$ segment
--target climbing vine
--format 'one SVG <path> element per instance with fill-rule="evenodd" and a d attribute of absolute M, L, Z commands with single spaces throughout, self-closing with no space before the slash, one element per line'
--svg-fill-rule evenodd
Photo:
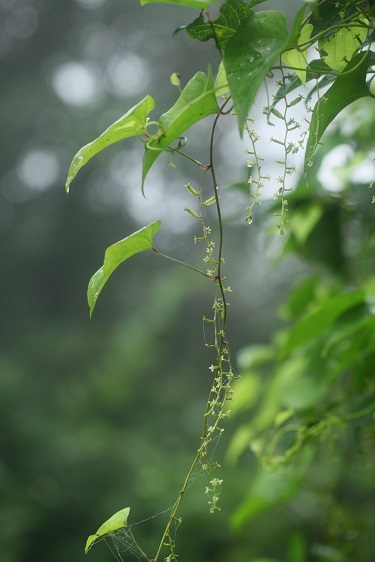
<path fill-rule="evenodd" d="M 231 362 L 230 341 L 227 335 L 229 272 L 225 271 L 224 230 L 221 207 L 225 202 L 215 164 L 214 144 L 217 124 L 236 119 L 239 135 L 248 139 L 244 161 L 250 173 L 247 181 L 249 202 L 243 214 L 244 228 L 249 228 L 264 198 L 270 198 L 266 190 L 271 190 L 277 205 L 274 210 L 278 232 L 284 236 L 294 219 L 288 212 L 288 196 L 294 192 L 293 176 L 297 170 L 297 154 L 305 150 L 304 173 L 306 183 L 319 146 L 324 140 L 325 131 L 339 113 L 360 98 L 373 98 L 372 87 L 374 56 L 372 52 L 374 1 L 324 0 L 301 3 L 290 30 L 284 12 L 261 9 L 267 0 L 228 0 L 221 3 L 214 0 L 142 0 L 140 4 L 163 3 L 198 9 L 199 16 L 184 29 L 194 39 L 202 42 L 213 40 L 217 49 L 217 68 L 196 73 L 181 90 L 179 74 L 174 73 L 170 79 L 181 91 L 176 103 L 155 121 L 148 117 L 155 108 L 154 98 L 147 96 L 129 110 L 96 139 L 85 146 L 76 154 L 69 169 L 66 190 L 82 167 L 98 153 L 112 144 L 135 136 L 144 145 L 141 188 L 145 192 L 148 173 L 162 152 L 170 153 L 178 165 L 178 158 L 187 158 L 195 169 L 191 180 L 185 187 L 192 201 L 184 210 L 200 224 L 201 234 L 194 238 L 197 248 L 204 248 L 203 266 L 198 268 L 162 252 L 153 241 L 162 223 L 157 220 L 106 249 L 103 266 L 90 279 L 88 290 L 88 304 L 92 315 L 101 291 L 119 265 L 137 253 L 147 250 L 197 272 L 212 286 L 212 314 L 203 316 L 205 346 L 213 354 L 212 364 L 205 368 L 213 378 L 202 420 L 203 428 L 192 463 L 172 508 L 155 554 L 146 554 L 138 544 L 128 523 L 129 507 L 110 517 L 87 542 L 86 553 L 96 541 L 110 534 L 125 531 L 135 553 L 149 562 L 178 560 L 172 528 L 181 522 L 178 510 L 198 464 L 207 476 L 206 490 L 210 514 L 220 509 L 220 492 L 223 481 L 212 453 L 225 427 L 225 418 L 230 416 L 235 374 Z M 277 176 L 273 178 L 269 172 L 269 155 L 260 153 L 257 121 L 252 114 L 253 104 L 265 83 L 269 102 L 264 109 L 264 117 L 275 131 L 270 140 L 276 151 Z M 214 118 L 208 140 L 209 162 L 202 163 L 189 154 L 184 134 L 194 124 L 210 116 Z M 311 436 L 336 423 L 331 420 L 298 429 L 296 439 L 279 462 L 291 462 L 295 454 Z M 270 459 L 278 446 L 272 440 L 263 457 Z M 215 219 L 205 213 L 208 206 L 215 209 Z"/>

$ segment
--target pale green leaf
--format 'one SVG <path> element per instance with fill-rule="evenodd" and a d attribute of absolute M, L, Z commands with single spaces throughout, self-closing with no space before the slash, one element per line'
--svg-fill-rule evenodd
<path fill-rule="evenodd" d="M 70 184 L 81 168 L 94 156 L 110 145 L 129 137 L 141 135 L 145 132 L 148 114 L 155 106 L 155 102 L 151 96 L 147 96 L 133 107 L 124 115 L 103 132 L 98 138 L 81 148 L 74 158 L 69 168 L 67 180 L 65 186 L 68 193 Z"/>
<path fill-rule="evenodd" d="M 180 6 L 195 8 L 202 10 L 207 8 L 210 5 L 218 4 L 220 0 L 141 0 L 141 5 L 144 5 L 157 3 L 172 4 Z"/>
<path fill-rule="evenodd" d="M 331 68 L 340 72 L 344 69 L 347 64 L 352 58 L 354 54 L 365 39 L 368 31 L 366 27 L 359 27 L 353 26 L 340 28 L 334 35 L 319 40 L 319 49 L 325 52 L 324 60 Z M 358 19 L 354 24 L 361 22 Z"/>
<path fill-rule="evenodd" d="M 229 87 L 228 80 L 227 78 L 223 61 L 221 61 L 219 67 L 215 83 L 215 95 L 218 97 L 223 95 L 229 92 Z"/>
<path fill-rule="evenodd" d="M 310 125 L 309 137 L 306 145 L 305 164 L 309 164 L 323 134 L 328 126 L 341 111 L 355 101 L 359 99 L 370 95 L 366 82 L 367 71 L 371 60 L 371 56 L 369 52 L 357 54 L 345 68 L 344 72 L 338 77 L 329 89 L 319 100 L 315 105 Z"/>
<path fill-rule="evenodd" d="M 109 278 L 118 266 L 133 255 L 146 250 L 151 250 L 153 246 L 153 240 L 154 236 L 161 225 L 161 221 L 155 221 L 149 225 L 135 232 L 126 238 L 108 247 L 105 252 L 104 263 L 102 267 L 94 274 L 89 283 L 88 287 L 87 298 L 91 317 L 100 293 Z"/>
<path fill-rule="evenodd" d="M 181 83 L 181 77 L 180 73 L 175 72 L 171 74 L 170 79 L 171 84 L 175 86 L 180 89 Z"/>
<path fill-rule="evenodd" d="M 219 109 L 216 98 L 215 88 L 213 83 L 211 71 L 209 70 L 207 77 L 203 72 L 199 72 L 188 82 L 174 106 L 161 116 L 159 122 L 159 131 L 149 141 L 146 146 L 143 160 L 142 181 L 142 189 L 148 172 L 159 155 L 165 150 L 186 130 L 194 124 L 208 116 L 217 113 Z"/>
<path fill-rule="evenodd" d="M 307 205 L 302 205 L 296 208 L 293 218 L 291 222 L 290 227 L 299 245 L 303 246 L 306 242 L 310 234 L 322 216 L 323 212 L 323 208 L 317 204 L 311 204 Z"/>
<path fill-rule="evenodd" d="M 241 377 L 235 384 L 236 399 L 231 406 L 231 412 L 234 416 L 250 409 L 258 402 L 261 389 L 261 379 L 260 375 L 254 372 L 241 372 Z"/>
<path fill-rule="evenodd" d="M 292 49 L 284 52 L 281 56 L 283 62 L 291 68 L 300 79 L 302 84 L 305 85 L 306 81 L 307 53 L 307 49 L 306 47 L 303 49 L 298 47 L 298 45 L 302 45 L 308 41 L 309 41 L 313 28 L 312 24 L 307 24 L 302 28 L 300 36 L 298 40 L 297 48 Z"/>
<path fill-rule="evenodd" d="M 127 526 L 127 522 L 130 510 L 130 508 L 124 508 L 113 515 L 105 522 L 100 526 L 94 535 L 90 535 L 87 540 L 85 548 L 85 553 L 87 553 L 91 546 L 97 539 L 102 537 L 110 533 L 119 529 Z"/>

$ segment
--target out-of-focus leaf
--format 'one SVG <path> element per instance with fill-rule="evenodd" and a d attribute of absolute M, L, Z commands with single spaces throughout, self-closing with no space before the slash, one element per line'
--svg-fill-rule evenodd
<path fill-rule="evenodd" d="M 300 462 L 287 467 L 284 466 L 276 469 L 271 472 L 261 471 L 251 485 L 248 495 L 239 505 L 233 513 L 231 520 L 232 527 L 235 529 L 241 529 L 245 523 L 253 518 L 260 513 L 289 499 L 295 494 L 299 487 L 303 477 L 309 466 L 312 458 L 311 449 L 306 448 L 303 455 L 301 455 Z"/>
<path fill-rule="evenodd" d="M 277 369 L 273 368 L 274 376 L 267 381 L 267 391 L 263 394 L 264 388 L 262 392 L 262 398 L 260 402 L 260 406 L 251 417 L 251 423 L 239 427 L 236 431 L 232 439 L 228 449 L 227 456 L 229 462 L 234 463 L 243 452 L 250 447 L 254 448 L 254 439 L 258 439 L 257 435 L 275 422 L 276 417 L 281 408 L 284 408 L 283 400 L 289 389 L 299 378 L 306 367 L 306 362 L 304 357 L 298 356 L 287 360 L 280 365 Z M 244 379 L 248 376 L 248 372 L 241 373 Z M 254 376 L 251 372 L 249 376 Z M 258 442 L 257 447 L 260 448 Z"/>
<path fill-rule="evenodd" d="M 333 35 L 337 30 L 331 28 L 337 24 L 341 23 L 343 19 L 358 13 L 358 10 L 362 1 L 334 0 L 326 0 L 323 2 L 317 2 L 308 21 L 314 26 L 313 37 L 327 30 L 327 35 Z"/>
<path fill-rule="evenodd" d="M 219 3 L 219 0 L 141 0 L 141 5 L 144 5 L 158 3 L 170 4 L 187 7 L 196 8 L 201 10 L 205 9 L 210 5 L 214 5 Z"/>
<path fill-rule="evenodd" d="M 293 216 L 293 220 L 290 225 L 293 233 L 299 245 L 303 245 L 306 241 L 312 230 L 315 226 L 323 214 L 323 210 L 321 206 L 317 204 L 310 204 L 308 205 L 304 205 L 294 210 Z"/>
<path fill-rule="evenodd" d="M 260 559 L 253 560 L 250 562 L 281 562 L 280 560 L 265 558 Z"/>
<path fill-rule="evenodd" d="M 283 358 L 298 347 L 302 346 L 314 339 L 319 337 L 329 330 L 335 321 L 341 314 L 364 301 L 364 295 L 362 291 L 353 291 L 346 293 L 340 294 L 332 298 L 326 303 L 315 311 L 303 318 L 289 331 L 287 339 L 282 348 L 280 354 L 281 358 Z"/>
<path fill-rule="evenodd" d="M 239 368 L 242 371 L 246 369 L 250 369 L 258 365 L 266 363 L 270 361 L 274 358 L 274 350 L 272 346 L 266 345 L 251 345 L 241 349 L 238 354 L 237 360 Z"/>
<path fill-rule="evenodd" d="M 301 48 L 295 48 L 284 52 L 281 56 L 282 60 L 291 68 L 300 79 L 302 84 L 305 85 L 306 81 L 307 53 L 307 47 L 305 50 L 301 50 Z M 302 44 L 309 41 L 312 32 L 313 26 L 310 24 L 306 24 L 302 29 L 300 36 L 298 40 L 298 44 Z"/>
<path fill-rule="evenodd" d="M 305 375 L 298 378 L 285 388 L 282 397 L 282 403 L 284 407 L 296 411 L 304 410 L 318 405 L 326 391 L 326 383 L 322 380 L 318 380 L 314 377 Z"/>
<path fill-rule="evenodd" d="M 298 533 L 291 535 L 290 543 L 288 549 L 288 562 L 307 562 L 307 547 L 306 542 L 303 536 Z"/>
<path fill-rule="evenodd" d="M 219 109 L 216 98 L 215 89 L 212 78 L 210 68 L 207 77 L 203 72 L 199 72 L 188 82 L 174 106 L 161 116 L 159 122 L 159 129 L 156 135 L 153 136 L 146 145 L 143 159 L 142 182 L 142 189 L 147 175 L 151 167 L 159 155 L 165 150 L 186 130 L 194 124 L 208 116 L 217 113 Z"/>
<path fill-rule="evenodd" d="M 151 96 L 147 96 L 133 107 L 124 115 L 103 132 L 98 138 L 81 148 L 74 158 L 70 166 L 65 187 L 68 193 L 70 184 L 81 168 L 94 156 L 110 145 L 133 136 L 142 135 L 145 131 L 148 115 L 155 106 L 155 102 Z"/>
<path fill-rule="evenodd" d="M 99 527 L 95 534 L 88 537 L 85 548 L 85 553 L 87 553 L 90 548 L 95 541 L 99 538 L 119 529 L 127 526 L 127 522 L 130 510 L 129 506 L 117 512 L 113 515 Z"/>
<path fill-rule="evenodd" d="M 221 96 L 229 92 L 229 86 L 223 62 L 221 60 L 215 82 L 215 93 L 217 97 Z"/>
<path fill-rule="evenodd" d="M 319 49 L 324 51 L 326 54 L 324 61 L 332 68 L 340 72 L 343 70 L 366 37 L 368 32 L 367 28 L 354 26 L 355 27 L 344 27 L 340 29 L 333 35 L 319 40 Z M 353 22 L 353 24 L 360 23 L 360 19 Z"/>
<path fill-rule="evenodd" d="M 154 236 L 161 225 L 161 221 L 155 221 L 149 225 L 135 232 L 126 238 L 108 247 L 105 252 L 104 263 L 102 267 L 94 274 L 89 283 L 87 297 L 91 317 L 100 293 L 109 278 L 119 265 L 132 256 L 142 251 L 152 249 Z"/>
<path fill-rule="evenodd" d="M 328 290 L 321 282 L 320 276 L 309 276 L 294 287 L 292 292 L 286 303 L 283 304 L 281 308 L 281 317 L 288 320 L 294 319 L 302 314 L 306 314 L 309 310 L 309 306 L 314 305 L 314 301 L 317 290 L 323 296 Z"/>
<path fill-rule="evenodd" d="M 248 372 L 247 373 L 243 373 L 240 379 L 235 382 L 235 391 L 236 397 L 231 406 L 231 412 L 235 415 L 247 410 L 253 406 L 258 399 L 260 392 L 261 385 L 260 382 L 260 374 Z"/>
<path fill-rule="evenodd" d="M 343 73 L 336 79 L 334 83 L 324 95 L 319 100 L 315 106 L 311 120 L 310 127 L 309 136 L 306 147 L 305 163 L 309 164 L 326 128 L 341 111 L 356 100 L 367 96 L 371 96 L 366 81 L 366 76 L 371 58 L 369 52 L 357 54 L 347 65 Z"/>
<path fill-rule="evenodd" d="M 242 0 L 228 0 L 220 7 L 220 14 L 216 20 L 206 21 L 202 14 L 186 28 L 187 33 L 194 39 L 201 41 L 207 41 L 212 38 L 216 39 L 221 48 L 224 48 L 228 42 L 233 36 L 242 23 L 247 19 L 252 12 L 251 5 L 247 4 Z"/>

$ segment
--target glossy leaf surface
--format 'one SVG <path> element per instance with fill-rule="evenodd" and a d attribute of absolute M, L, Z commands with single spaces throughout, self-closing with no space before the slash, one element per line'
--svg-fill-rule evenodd
<path fill-rule="evenodd" d="M 198 72 L 186 85 L 176 103 L 165 113 L 160 117 L 159 124 L 159 129 L 156 135 L 151 138 L 146 146 L 143 160 L 142 185 L 143 185 L 148 172 L 159 155 L 171 145 L 171 143 L 180 137 L 183 132 L 197 122 L 212 114 L 216 114 L 219 110 L 216 98 L 216 93 L 210 70 L 207 76 L 202 72 Z"/>
<path fill-rule="evenodd" d="M 105 522 L 100 526 L 94 535 L 90 535 L 87 540 L 85 548 L 85 553 L 87 553 L 91 546 L 97 539 L 102 537 L 110 533 L 119 529 L 127 526 L 127 522 L 130 510 L 130 508 L 124 508 L 113 515 Z"/>
<path fill-rule="evenodd" d="M 145 131 L 148 115 L 155 106 L 155 102 L 151 96 L 147 96 L 133 107 L 124 115 L 116 121 L 97 138 L 88 144 L 82 147 L 74 157 L 70 166 L 65 187 L 68 193 L 70 184 L 77 174 L 80 169 L 94 156 L 110 145 L 133 136 L 142 135 Z"/>
<path fill-rule="evenodd" d="M 118 266 L 132 256 L 145 250 L 151 250 L 153 246 L 153 238 L 161 224 L 161 221 L 155 221 L 155 222 L 135 232 L 126 238 L 108 247 L 105 253 L 103 266 L 94 274 L 89 283 L 87 297 L 91 317 L 100 293 L 109 278 Z"/>
<path fill-rule="evenodd" d="M 341 111 L 355 101 L 359 99 L 370 95 L 366 82 L 366 76 L 371 57 L 369 52 L 356 55 L 345 68 L 345 71 L 336 79 L 334 83 L 324 95 L 320 99 L 315 106 L 311 120 L 309 136 L 306 147 L 305 163 L 309 163 L 324 133 L 328 126 Z"/>
<path fill-rule="evenodd" d="M 241 134 L 243 130 L 250 108 L 266 75 L 279 55 L 284 51 L 288 44 L 288 33 L 285 15 L 280 12 L 265 11 L 251 16 L 239 29 L 236 34 L 228 43 L 224 56 L 224 65 L 226 71 Z"/>

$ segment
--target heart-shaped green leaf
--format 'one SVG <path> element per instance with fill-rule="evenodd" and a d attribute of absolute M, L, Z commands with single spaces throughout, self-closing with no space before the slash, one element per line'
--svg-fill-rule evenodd
<path fill-rule="evenodd" d="M 288 43 L 288 35 L 286 19 L 284 13 L 273 11 L 265 11 L 250 16 L 229 42 L 224 54 L 224 64 L 228 79 L 230 89 L 241 135 L 248 115 L 249 110 L 267 73 L 277 58 L 285 49 Z"/>
<path fill-rule="evenodd" d="M 105 522 L 100 526 L 94 535 L 90 535 L 87 540 L 85 548 L 85 553 L 87 553 L 90 548 L 95 541 L 99 538 L 104 536 L 107 534 L 127 526 L 127 522 L 130 510 L 129 506 L 117 512 L 113 515 Z"/>
<path fill-rule="evenodd" d="M 92 316 L 97 300 L 101 291 L 109 278 L 118 266 L 132 256 L 142 251 L 152 249 L 154 236 L 161 225 L 161 221 L 155 221 L 149 225 L 135 232 L 126 238 L 108 247 L 105 253 L 103 266 L 92 276 L 88 286 L 87 298 L 90 311 L 90 317 Z"/>
<path fill-rule="evenodd" d="M 266 75 L 280 55 L 287 49 L 295 45 L 297 41 L 305 8 L 303 6 L 297 13 L 290 35 L 288 32 L 285 14 L 277 11 L 266 11 L 250 15 L 246 21 L 239 28 L 233 38 L 229 41 L 224 54 L 224 63 L 241 136 L 243 131 L 250 108 Z"/>
<path fill-rule="evenodd" d="M 165 150 L 187 129 L 197 122 L 210 115 L 217 113 L 219 109 L 216 98 L 215 89 L 212 78 L 211 70 L 209 70 L 207 77 L 203 72 L 199 72 L 188 82 L 174 106 L 161 116 L 159 122 L 159 131 L 149 141 L 146 146 L 143 160 L 142 183 L 142 192 L 145 179 L 149 170 L 161 152 Z"/>
<path fill-rule="evenodd" d="M 281 56 L 282 60 L 291 68 L 300 79 L 303 86 L 306 82 L 307 53 L 307 49 L 304 50 L 298 47 L 299 44 L 303 45 L 305 43 L 309 41 L 313 28 L 312 24 L 306 24 L 302 29 L 298 42 L 297 48 L 292 49 L 284 52 Z"/>
<path fill-rule="evenodd" d="M 358 25 L 364 24 L 362 20 L 353 21 L 353 27 L 344 27 L 340 29 L 333 35 L 319 40 L 319 50 L 326 52 L 325 61 L 331 68 L 340 72 L 343 70 L 367 35 L 368 31 L 367 27 L 359 27 Z"/>
<path fill-rule="evenodd" d="M 68 193 L 70 184 L 81 168 L 94 156 L 110 145 L 132 136 L 142 135 L 145 131 L 148 115 L 155 106 L 155 102 L 151 96 L 147 96 L 133 107 L 124 115 L 103 132 L 98 138 L 81 148 L 74 158 L 70 166 L 65 187 Z"/>
<path fill-rule="evenodd" d="M 305 165 L 310 162 L 323 134 L 328 126 L 341 111 L 355 101 L 363 97 L 371 96 L 366 81 L 366 75 L 371 59 L 370 52 L 357 54 L 347 65 L 343 73 L 339 75 L 333 84 L 315 105 L 311 120 L 310 127 L 309 136 L 306 147 L 305 160 Z"/>

